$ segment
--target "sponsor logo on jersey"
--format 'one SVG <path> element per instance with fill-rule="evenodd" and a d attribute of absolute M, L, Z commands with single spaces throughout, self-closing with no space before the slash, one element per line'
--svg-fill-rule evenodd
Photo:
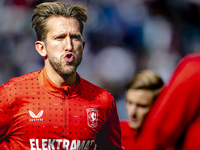
<path fill-rule="evenodd" d="M 98 124 L 98 112 L 100 111 L 95 108 L 88 108 L 87 110 L 86 108 L 87 116 L 87 123 L 89 127 L 93 128 L 97 126 Z"/>
<path fill-rule="evenodd" d="M 96 144 L 94 139 L 92 140 L 75 140 L 59 139 L 29 139 L 30 143 L 31 150 L 63 150 L 96 150 L 97 145 Z"/>
<path fill-rule="evenodd" d="M 43 113 L 43 110 L 42 110 L 36 115 L 31 111 L 29 111 L 29 113 L 32 118 L 32 119 L 29 120 L 31 121 L 42 121 L 44 120 L 39 117 L 42 117 Z"/>

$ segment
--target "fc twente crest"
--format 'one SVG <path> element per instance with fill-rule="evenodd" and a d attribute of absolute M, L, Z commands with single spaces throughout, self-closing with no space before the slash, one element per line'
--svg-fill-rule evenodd
<path fill-rule="evenodd" d="M 89 127 L 93 128 L 97 126 L 98 124 L 98 112 L 100 111 L 95 108 L 88 108 L 87 110 L 86 108 L 87 114 L 87 122 Z"/>

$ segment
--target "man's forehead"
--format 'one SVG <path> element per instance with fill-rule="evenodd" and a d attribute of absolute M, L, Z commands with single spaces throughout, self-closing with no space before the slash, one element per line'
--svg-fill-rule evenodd
<path fill-rule="evenodd" d="M 49 29 L 49 30 L 53 29 L 58 31 L 67 30 L 73 30 L 73 32 L 80 32 L 80 25 L 77 19 L 73 18 L 66 17 L 60 16 L 51 16 L 53 17 L 49 17 L 47 21 L 47 26 Z"/>
<path fill-rule="evenodd" d="M 130 89 L 126 91 L 125 99 L 126 98 L 128 100 L 135 100 L 142 99 L 140 100 L 145 99 L 149 99 L 153 98 L 153 91 L 149 90 L 139 89 Z"/>

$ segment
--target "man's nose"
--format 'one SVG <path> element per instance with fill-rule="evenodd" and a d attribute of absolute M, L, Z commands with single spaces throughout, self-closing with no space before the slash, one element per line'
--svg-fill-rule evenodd
<path fill-rule="evenodd" d="M 134 115 L 136 114 L 137 109 L 137 105 L 136 104 L 132 104 L 131 107 L 131 114 Z"/>
<path fill-rule="evenodd" d="M 70 51 L 71 52 L 73 48 L 72 39 L 69 37 L 67 37 L 65 43 L 65 49 L 66 51 Z"/>

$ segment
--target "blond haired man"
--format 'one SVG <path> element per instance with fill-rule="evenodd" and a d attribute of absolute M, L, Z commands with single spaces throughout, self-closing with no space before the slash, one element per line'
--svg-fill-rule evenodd
<path fill-rule="evenodd" d="M 163 80 L 158 75 L 153 72 L 149 70 L 144 70 L 135 75 L 129 83 L 127 84 L 126 89 L 126 97 L 125 95 L 126 101 L 126 107 L 128 118 L 128 122 L 127 120 L 123 120 L 120 122 L 121 126 L 122 136 L 122 145 L 124 149 L 125 150 L 130 150 L 134 149 L 135 145 L 135 139 L 142 124 L 144 119 L 148 112 L 152 104 L 161 90 L 164 84 Z"/>
<path fill-rule="evenodd" d="M 81 78 L 76 71 L 77 68 L 81 62 L 85 43 L 82 36 L 83 28 L 83 22 L 87 21 L 86 9 L 79 5 L 69 5 L 59 2 L 54 2 L 50 3 L 42 3 L 35 8 L 32 18 L 32 25 L 35 30 L 37 37 L 35 44 L 36 49 L 40 55 L 44 58 L 45 67 L 41 70 L 37 71 L 12 79 L 7 84 L 0 86 L 0 150 L 85 150 L 91 150 L 95 149 L 100 150 L 117 150 L 121 149 L 120 132 L 119 120 L 114 99 L 108 91 L 100 88 Z"/>

